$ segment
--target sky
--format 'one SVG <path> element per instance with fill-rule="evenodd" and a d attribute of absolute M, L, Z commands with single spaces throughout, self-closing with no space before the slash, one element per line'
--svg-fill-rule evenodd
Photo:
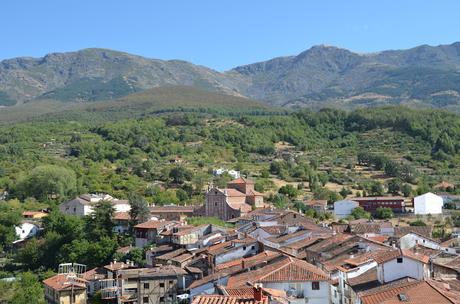
<path fill-rule="evenodd" d="M 133 0 L 129 1 L 107 0 L 0 0 L 0 60 L 22 56 L 40 57 L 48 53 L 70 51 L 93 47 L 114 49 L 157 59 L 182 59 L 221 71 L 230 69 L 236 66 L 265 60 L 279 56 L 295 55 L 315 45 L 324 44 L 346 48 L 358 52 L 373 52 L 389 49 L 407 49 L 421 44 L 438 45 L 460 41 L 460 1 L 456 0 L 334 0 L 278 0 L 182 0 Z"/>

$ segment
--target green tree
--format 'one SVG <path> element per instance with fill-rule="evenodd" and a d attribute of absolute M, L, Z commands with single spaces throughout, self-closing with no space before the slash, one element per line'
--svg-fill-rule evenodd
<path fill-rule="evenodd" d="M 16 209 L 10 207 L 6 204 L 0 202 L 0 247 L 5 247 L 10 246 L 13 241 L 17 239 L 15 228 L 15 226 L 19 225 L 22 217 L 20 212 Z"/>
<path fill-rule="evenodd" d="M 278 193 L 286 195 L 290 198 L 294 198 L 298 196 L 299 192 L 295 187 L 290 184 L 289 184 L 282 186 L 278 191 Z"/>
<path fill-rule="evenodd" d="M 61 166 L 51 165 L 43 165 L 35 168 L 23 179 L 18 184 L 14 192 L 19 197 L 23 199 L 27 197 L 34 197 L 39 200 L 45 200 L 58 197 L 59 198 L 67 198 L 76 194 L 77 189 L 76 176 L 73 170 Z"/>
<path fill-rule="evenodd" d="M 90 239 L 95 240 L 99 240 L 103 237 L 112 237 L 114 234 L 114 229 L 115 225 L 114 218 L 115 209 L 110 201 L 100 200 L 102 201 L 97 202 L 92 213 L 86 217 L 86 232 Z"/>
<path fill-rule="evenodd" d="M 129 212 L 131 220 L 130 221 L 130 226 L 132 227 L 140 223 L 145 222 L 150 219 L 150 213 L 147 202 L 146 201 L 142 196 L 132 193 L 134 194 L 130 194 L 128 199 L 130 204 L 131 208 Z"/>
<path fill-rule="evenodd" d="M 399 179 L 393 179 L 389 181 L 387 187 L 388 185 L 388 193 L 390 193 L 396 195 L 401 191 L 402 187 L 402 181 Z"/>
<path fill-rule="evenodd" d="M 406 184 L 403 184 L 401 188 L 401 192 L 403 193 L 404 197 L 408 197 L 410 196 L 412 191 L 412 187 L 410 185 Z"/>
<path fill-rule="evenodd" d="M 182 184 L 186 181 L 190 181 L 192 177 L 192 173 L 189 170 L 182 166 L 174 166 L 169 173 L 169 178 L 171 178 L 174 183 L 178 184 Z"/>
<path fill-rule="evenodd" d="M 44 292 L 42 287 L 37 277 L 33 273 L 29 272 L 25 272 L 20 276 L 18 281 L 14 285 L 15 290 L 14 295 L 11 302 L 13 304 L 26 304 L 35 303 L 40 304 L 45 303 L 44 296 Z"/>
<path fill-rule="evenodd" d="M 384 208 L 380 207 L 376 209 L 376 217 L 380 219 L 389 219 L 394 217 L 394 214 L 391 208 L 383 207 Z"/>
<path fill-rule="evenodd" d="M 357 207 L 352 210 L 351 215 L 354 219 L 369 219 L 371 217 L 370 213 L 365 211 L 362 207 Z"/>

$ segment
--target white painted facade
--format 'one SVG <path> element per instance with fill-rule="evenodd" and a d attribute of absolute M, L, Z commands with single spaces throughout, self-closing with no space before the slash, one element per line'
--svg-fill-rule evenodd
<path fill-rule="evenodd" d="M 84 194 L 70 201 L 63 203 L 59 206 L 60 212 L 70 215 L 81 217 L 91 214 L 94 210 L 94 205 L 102 200 L 110 201 L 116 212 L 126 212 L 130 211 L 131 207 L 128 201 L 124 200 L 118 200 L 107 194 Z"/>
<path fill-rule="evenodd" d="M 342 201 L 338 201 L 334 202 L 334 214 L 338 219 L 344 218 L 350 215 L 355 208 L 359 207 L 359 203 L 351 200 L 340 200 Z"/>
<path fill-rule="evenodd" d="M 387 283 L 392 281 L 406 277 L 410 277 L 418 280 L 422 280 L 430 277 L 430 273 L 429 266 L 419 261 L 409 258 L 405 256 L 401 256 L 401 257 L 393 259 L 384 263 L 378 265 L 377 270 L 377 277 L 379 281 L 383 283 Z"/>
<path fill-rule="evenodd" d="M 399 240 L 401 249 L 408 249 L 412 248 L 418 244 L 428 248 L 439 250 L 441 248 L 440 247 L 439 243 L 414 233 L 408 233 L 400 238 Z"/>
<path fill-rule="evenodd" d="M 432 215 L 438 214 L 442 214 L 443 201 L 442 197 L 441 197 L 430 192 L 421 195 L 414 198 L 414 212 L 415 214 L 423 215 L 434 214 Z"/>
<path fill-rule="evenodd" d="M 289 295 L 290 292 L 294 298 L 289 300 L 289 304 L 327 304 L 331 302 L 330 297 L 331 289 L 329 283 L 324 281 L 320 281 L 318 290 L 313 290 L 313 282 L 309 281 L 305 282 L 264 282 L 263 286 L 267 288 L 277 289 L 286 291 Z M 305 300 L 308 299 L 308 302 Z"/>
<path fill-rule="evenodd" d="M 23 223 L 19 226 L 15 226 L 15 230 L 18 240 L 12 243 L 15 243 L 20 242 L 26 239 L 37 235 L 39 231 L 39 227 L 34 224 L 30 223 L 25 222 L 27 223 Z"/>
<path fill-rule="evenodd" d="M 218 255 L 215 258 L 215 265 L 220 264 L 239 259 L 245 257 L 251 256 L 257 254 L 259 250 L 258 242 L 253 242 L 255 243 L 245 244 L 238 244 L 238 247 L 236 247 L 228 251 Z"/>

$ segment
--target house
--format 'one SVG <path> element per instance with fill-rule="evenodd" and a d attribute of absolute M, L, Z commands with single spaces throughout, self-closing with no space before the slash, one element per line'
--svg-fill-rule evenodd
<path fill-rule="evenodd" d="M 30 219 L 41 219 L 49 215 L 47 214 L 49 213 L 42 211 L 24 211 L 22 214 L 23 218 Z"/>
<path fill-rule="evenodd" d="M 377 262 L 377 276 L 380 283 L 386 283 L 400 279 L 405 277 L 409 277 L 418 280 L 422 280 L 430 278 L 431 273 L 429 263 L 430 258 L 428 256 L 406 249 L 394 249 L 380 252 L 372 258 Z"/>
<path fill-rule="evenodd" d="M 251 180 L 243 178 L 238 178 L 228 183 L 227 188 L 221 189 L 214 187 L 210 187 L 206 193 L 205 208 L 205 216 L 216 217 L 226 221 L 232 219 L 238 218 L 248 213 L 252 210 L 252 207 L 262 207 L 264 203 L 263 200 L 263 195 L 254 189 L 254 182 Z"/>
<path fill-rule="evenodd" d="M 351 200 L 342 200 L 334 202 L 334 214 L 337 218 L 341 219 L 346 217 L 350 215 L 355 208 L 359 207 L 359 203 L 355 201 Z"/>
<path fill-rule="evenodd" d="M 115 224 L 114 227 L 114 231 L 118 233 L 125 233 L 129 231 L 129 225 L 131 218 L 129 212 L 116 212 L 113 219 Z"/>
<path fill-rule="evenodd" d="M 414 213 L 417 215 L 426 215 L 430 214 L 434 215 L 438 214 L 442 214 L 443 201 L 442 197 L 441 197 L 430 192 L 421 195 L 414 198 Z"/>
<path fill-rule="evenodd" d="M 305 261 L 296 259 L 291 257 L 286 257 L 281 260 L 252 271 L 234 275 L 229 278 L 227 283 L 227 287 L 232 288 L 242 288 L 257 284 L 262 284 L 266 288 L 284 290 L 290 299 L 290 303 L 304 304 L 308 299 L 308 303 L 330 303 L 330 279 L 327 274 L 317 267 Z"/>
<path fill-rule="evenodd" d="M 107 271 L 105 268 L 101 267 L 96 267 L 92 269 L 87 271 L 82 274 L 82 278 L 87 281 L 86 282 L 87 288 L 87 292 L 89 296 L 93 296 L 95 293 L 101 289 L 101 286 L 100 281 L 106 279 L 107 277 Z"/>
<path fill-rule="evenodd" d="M 47 303 L 52 304 L 87 304 L 87 292 L 86 287 L 87 281 L 81 278 L 75 277 L 69 274 L 58 274 L 43 281 L 45 292 L 45 299 Z"/>
<path fill-rule="evenodd" d="M 128 212 L 131 208 L 129 202 L 126 200 L 118 200 L 107 194 L 85 194 L 79 196 L 72 200 L 63 203 L 59 205 L 59 210 L 63 213 L 80 217 L 88 215 L 92 213 L 95 205 L 99 202 L 103 200 L 108 201 L 112 204 L 116 212 Z"/>
<path fill-rule="evenodd" d="M 254 255 L 260 252 L 260 246 L 257 240 L 248 237 L 243 239 L 237 239 L 214 245 L 207 248 L 205 252 L 203 252 L 208 258 L 210 265 L 216 265 L 224 263 L 233 260 Z"/>
<path fill-rule="evenodd" d="M 441 248 L 440 243 L 436 241 L 431 238 L 419 234 L 415 232 L 410 232 L 405 235 L 400 237 L 399 240 L 399 247 L 402 249 L 409 249 L 414 247 L 417 245 L 421 245 L 428 248 L 435 249 L 439 249 Z"/>
<path fill-rule="evenodd" d="M 319 214 L 324 214 L 327 210 L 327 200 L 309 200 L 305 202 L 305 206 L 314 210 Z"/>
<path fill-rule="evenodd" d="M 390 208 L 395 213 L 401 213 L 405 212 L 405 206 L 404 197 L 398 196 L 381 196 L 379 197 L 359 197 L 353 198 L 353 202 L 354 201 L 358 202 L 360 207 L 362 207 L 366 211 L 375 214 L 378 208 Z"/>
<path fill-rule="evenodd" d="M 144 268 L 122 269 L 118 271 L 117 278 L 110 287 L 100 289 L 102 294 L 112 294 L 115 298 L 119 298 L 124 303 L 151 303 L 155 304 L 174 303 L 178 302 L 178 296 L 185 288 L 184 283 L 187 272 L 181 268 L 170 265 L 163 265 L 158 267 L 148 268 Z M 116 293 L 106 292 L 105 291 L 111 291 L 115 288 L 117 291 Z"/>
<path fill-rule="evenodd" d="M 223 168 L 213 169 L 213 175 L 215 176 L 219 176 L 226 172 L 226 173 L 234 179 L 237 179 L 241 177 L 241 175 L 239 171 L 233 170 L 228 170 Z"/>
<path fill-rule="evenodd" d="M 226 294 L 222 295 L 199 295 L 193 298 L 192 304 L 207 304 L 211 303 L 228 304 L 270 304 L 269 296 L 265 290 L 260 285 L 256 285 L 253 287 L 248 288 L 249 292 L 240 289 L 237 291 L 238 295 L 229 295 L 229 293 L 234 293 L 224 288 L 220 289 Z"/>
<path fill-rule="evenodd" d="M 154 206 L 149 208 L 151 216 L 169 221 L 179 221 L 184 219 L 187 217 L 191 217 L 195 215 L 196 208 L 193 206 L 186 206 L 168 205 L 163 206 Z"/>
<path fill-rule="evenodd" d="M 177 225 L 179 223 L 172 221 L 155 220 L 151 220 L 134 226 L 135 242 L 135 247 L 142 248 L 147 245 L 153 243 L 157 244 L 162 243 L 162 237 L 161 233 L 168 229 L 169 229 Z"/>
<path fill-rule="evenodd" d="M 421 304 L 425 303 L 430 304 L 451 304 L 456 303 L 455 298 L 449 298 L 449 296 L 431 282 L 433 281 L 419 281 L 408 278 L 405 278 L 400 280 L 363 291 L 358 294 L 359 298 L 359 303 L 364 304 L 374 304 L 383 303 L 387 304 L 406 303 L 414 303 Z"/>
<path fill-rule="evenodd" d="M 17 238 L 17 240 L 13 242 L 13 244 L 20 243 L 24 241 L 29 238 L 36 236 L 39 232 L 39 227 L 33 223 L 25 222 L 18 225 L 20 226 L 15 226 L 15 230 Z"/>

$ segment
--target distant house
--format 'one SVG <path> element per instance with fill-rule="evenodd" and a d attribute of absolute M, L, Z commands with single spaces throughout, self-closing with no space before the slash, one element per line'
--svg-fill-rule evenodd
<path fill-rule="evenodd" d="M 378 208 L 390 208 L 395 213 L 401 213 L 405 212 L 405 208 L 404 197 L 398 196 L 381 196 L 379 197 L 361 197 L 353 198 L 353 202 L 354 201 L 358 202 L 360 207 L 362 207 L 366 211 L 375 214 Z"/>
<path fill-rule="evenodd" d="M 344 218 L 350 215 L 355 208 L 359 207 L 359 203 L 355 201 L 351 200 L 340 200 L 342 201 L 338 201 L 334 202 L 334 214 L 338 219 Z"/>
<path fill-rule="evenodd" d="M 32 223 L 25 222 L 15 227 L 15 229 L 16 235 L 18 239 L 12 243 L 14 243 L 14 244 L 22 242 L 27 239 L 35 236 L 38 234 L 39 230 L 38 226 Z"/>
<path fill-rule="evenodd" d="M 186 206 L 168 205 L 163 206 L 158 206 L 150 207 L 150 213 L 153 217 L 157 217 L 159 219 L 170 220 L 183 220 L 184 218 L 194 216 L 196 208 L 193 206 Z"/>
<path fill-rule="evenodd" d="M 305 202 L 305 206 L 308 208 L 314 209 L 318 214 L 322 214 L 326 212 L 327 210 L 327 200 L 309 200 Z"/>
<path fill-rule="evenodd" d="M 72 278 L 65 274 L 58 274 L 43 281 L 45 289 L 45 298 L 47 303 L 52 304 L 70 303 L 77 304 L 87 304 L 87 281 L 81 278 Z"/>
<path fill-rule="evenodd" d="M 74 199 L 67 202 L 63 203 L 59 206 L 60 211 L 66 214 L 82 217 L 88 215 L 92 213 L 95 205 L 99 202 L 103 200 L 108 201 L 112 204 L 116 212 L 127 212 L 131 209 L 129 202 L 126 200 L 119 200 L 107 194 L 86 194 L 78 196 Z"/>
<path fill-rule="evenodd" d="M 162 239 L 161 233 L 170 228 L 178 224 L 176 222 L 166 221 L 151 220 L 134 226 L 135 240 L 135 247 L 142 248 L 147 245 L 153 243 L 161 243 Z"/>
<path fill-rule="evenodd" d="M 431 214 L 435 215 L 438 214 L 442 214 L 443 201 L 442 197 L 441 197 L 430 192 L 421 195 L 414 198 L 414 213 L 417 215 L 426 215 Z"/>
<path fill-rule="evenodd" d="M 118 233 L 124 233 L 129 231 L 129 223 L 131 219 L 129 212 L 116 212 L 114 215 L 114 223 L 115 221 L 114 231 Z"/>
<path fill-rule="evenodd" d="M 27 219 L 40 219 L 44 217 L 48 216 L 48 213 L 41 211 L 24 211 L 22 214 L 23 217 Z"/>
<path fill-rule="evenodd" d="M 219 176 L 226 172 L 230 176 L 234 179 L 237 179 L 241 177 L 240 172 L 235 170 L 229 170 L 221 168 L 217 169 L 214 169 L 213 171 L 213 175 L 215 176 Z"/>

